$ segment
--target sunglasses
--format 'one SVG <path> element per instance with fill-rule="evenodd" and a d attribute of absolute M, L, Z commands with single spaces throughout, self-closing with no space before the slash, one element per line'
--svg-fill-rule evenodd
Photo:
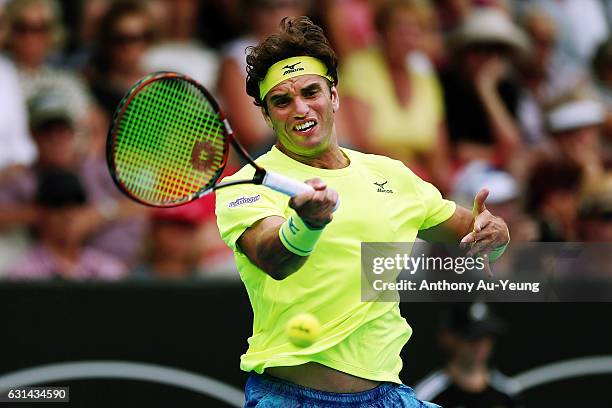
<path fill-rule="evenodd" d="M 153 38 L 153 33 L 150 31 L 139 33 L 117 33 L 112 36 L 112 40 L 115 44 L 120 46 L 129 45 L 140 43 L 148 43 L 152 42 Z"/>
<path fill-rule="evenodd" d="M 38 23 L 30 23 L 23 21 L 16 21 L 13 25 L 13 29 L 16 33 L 23 34 L 27 33 L 40 34 L 46 34 L 50 32 L 52 25 L 50 22 Z"/>

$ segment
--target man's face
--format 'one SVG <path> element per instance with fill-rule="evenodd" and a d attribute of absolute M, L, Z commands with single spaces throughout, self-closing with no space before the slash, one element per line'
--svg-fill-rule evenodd
<path fill-rule="evenodd" d="M 68 124 L 61 122 L 49 124 L 42 129 L 32 130 L 33 138 L 35 140 L 39 154 L 39 163 L 44 166 L 65 168 L 69 168 L 74 165 L 75 155 L 75 136 L 73 128 Z"/>
<path fill-rule="evenodd" d="M 504 64 L 508 64 L 510 61 L 509 56 L 511 55 L 508 47 L 502 44 L 488 43 L 484 43 L 482 44 L 474 44 L 469 46 L 462 50 L 459 58 L 459 62 L 465 75 L 472 80 L 476 79 L 483 71 L 485 69 L 497 60 L 499 60 Z"/>
<path fill-rule="evenodd" d="M 149 21 L 146 16 L 136 13 L 125 15 L 116 21 L 111 29 L 114 44 L 111 57 L 116 68 L 121 71 L 130 72 L 135 69 L 139 69 L 143 55 L 149 47 L 152 40 L 153 33 L 149 26 Z"/>
<path fill-rule="evenodd" d="M 473 339 L 468 339 L 453 333 L 448 332 L 446 339 L 446 346 L 450 352 L 453 358 L 467 365 L 481 364 L 485 364 L 490 357 L 493 350 L 494 340 L 491 335 L 487 335 Z"/>
<path fill-rule="evenodd" d="M 83 222 L 85 214 L 83 213 L 84 207 L 79 205 L 71 205 L 61 208 L 49 208 L 41 207 L 39 210 L 39 216 L 37 226 L 39 232 L 42 238 L 57 245 L 68 246 L 77 246 L 81 244 L 85 238 L 86 231 L 83 227 Z"/>
<path fill-rule="evenodd" d="M 44 59 L 50 51 L 53 43 L 53 13 L 44 3 L 34 3 L 23 9 L 20 14 L 13 23 L 12 50 L 13 56 L 19 64 L 23 64 L 32 67 L 36 67 L 42 63 Z"/>
<path fill-rule="evenodd" d="M 599 154 L 601 151 L 600 143 L 601 131 L 601 127 L 595 125 L 556 133 L 554 139 L 561 150 L 566 156 L 572 158 L 577 157 L 577 154 L 595 153 Z"/>
<path fill-rule="evenodd" d="M 281 145 L 290 152 L 306 157 L 314 157 L 327 150 L 334 136 L 334 114 L 339 106 L 338 94 L 334 86 L 330 90 L 326 79 L 317 75 L 308 74 L 286 80 L 274 87 L 266 96 L 264 101 L 268 108 L 268 114 L 264 114 L 268 123 L 274 130 Z"/>
<path fill-rule="evenodd" d="M 406 54 L 418 48 L 425 40 L 425 35 L 428 28 L 424 23 L 423 19 L 419 17 L 416 13 L 410 10 L 399 8 L 390 16 L 389 21 L 382 33 L 381 33 L 388 49 L 400 54 Z"/>

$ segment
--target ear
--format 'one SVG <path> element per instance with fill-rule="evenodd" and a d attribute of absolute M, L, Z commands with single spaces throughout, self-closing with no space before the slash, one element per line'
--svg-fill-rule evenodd
<path fill-rule="evenodd" d="M 260 111 L 268 127 L 274 130 L 274 127 L 270 118 L 266 111 L 262 106 L 260 110 Z"/>
<path fill-rule="evenodd" d="M 334 113 L 338 111 L 339 109 L 340 104 L 339 99 L 339 95 L 337 90 L 335 86 L 334 85 L 331 89 L 331 95 L 333 111 Z"/>

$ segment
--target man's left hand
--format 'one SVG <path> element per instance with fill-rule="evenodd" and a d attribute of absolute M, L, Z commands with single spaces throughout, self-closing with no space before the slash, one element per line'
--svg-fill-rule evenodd
<path fill-rule="evenodd" d="M 495 216 L 489 212 L 486 208 L 485 202 L 489 194 L 489 190 L 485 189 L 481 189 L 475 196 L 472 213 L 474 218 L 473 227 L 473 231 L 468 234 L 461 239 L 462 246 L 472 245 L 467 253 L 468 256 L 476 256 L 480 255 L 488 259 L 490 252 L 495 249 L 506 245 L 510 240 L 508 228 L 503 219 Z M 493 276 L 487 261 L 485 267 L 489 276 Z"/>

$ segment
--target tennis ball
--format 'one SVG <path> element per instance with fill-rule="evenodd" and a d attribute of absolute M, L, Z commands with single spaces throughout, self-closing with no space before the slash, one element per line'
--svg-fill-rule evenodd
<path fill-rule="evenodd" d="M 320 335 L 321 325 L 318 319 L 311 314 L 303 313 L 295 316 L 290 319 L 285 329 L 286 334 L 291 342 L 295 345 L 301 347 L 307 347 L 314 343 Z"/>

